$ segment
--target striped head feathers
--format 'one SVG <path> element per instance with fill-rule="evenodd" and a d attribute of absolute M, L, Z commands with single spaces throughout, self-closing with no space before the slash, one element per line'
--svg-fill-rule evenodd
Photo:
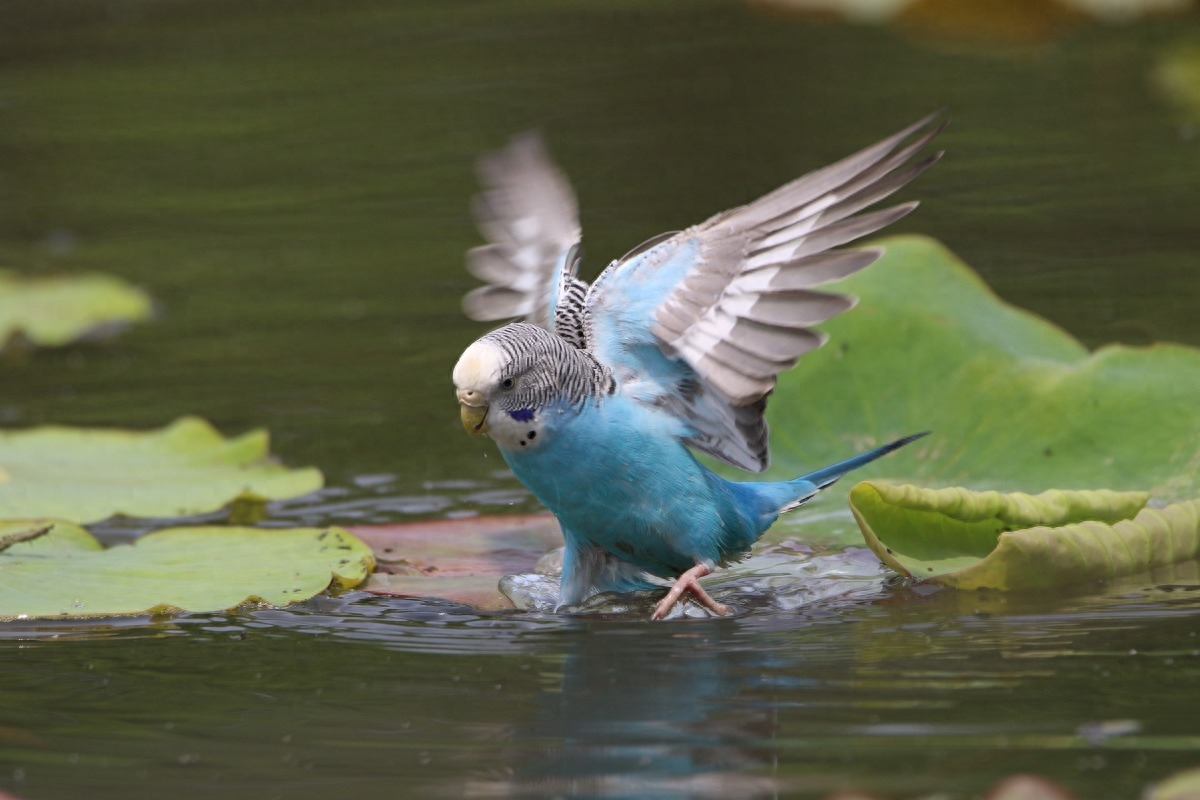
<path fill-rule="evenodd" d="M 463 425 L 471 433 L 487 433 L 502 447 L 517 449 L 536 446 L 538 433 L 545 424 L 547 411 L 575 406 L 612 390 L 612 375 L 586 351 L 577 348 L 549 331 L 528 323 L 519 322 L 504 326 L 478 339 L 465 350 L 454 368 L 453 377 Z"/>

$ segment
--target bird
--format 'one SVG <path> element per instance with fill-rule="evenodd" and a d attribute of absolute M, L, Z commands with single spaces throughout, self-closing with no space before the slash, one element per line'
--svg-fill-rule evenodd
<path fill-rule="evenodd" d="M 718 568 L 740 561 L 781 513 L 797 509 L 844 475 L 926 434 L 909 436 L 788 481 L 730 481 L 702 464 L 696 453 L 753 473 L 763 472 L 770 462 L 765 406 L 780 374 L 827 339 L 814 326 L 852 308 L 856 299 L 816 288 L 867 267 L 882 255 L 881 248 L 840 248 L 911 213 L 915 200 L 879 210 L 865 210 L 896 192 L 941 159 L 942 151 L 926 153 L 926 145 L 946 127 L 939 111 L 830 166 L 810 172 L 745 205 L 718 213 L 700 224 L 654 236 L 610 263 L 590 284 L 579 277 L 582 239 L 575 193 L 536 132 L 517 134 L 504 148 L 480 157 L 476 166 L 482 189 L 473 202 L 474 217 L 487 243 L 467 251 L 467 268 L 483 284 L 463 297 L 463 311 L 474 321 L 510 321 L 467 345 L 451 373 L 464 429 L 490 437 L 515 477 L 558 519 L 565 542 L 558 611 L 602 592 L 627 592 L 671 586 L 650 617 L 663 620 L 686 593 L 717 617 L 730 612 L 698 583 Z"/>

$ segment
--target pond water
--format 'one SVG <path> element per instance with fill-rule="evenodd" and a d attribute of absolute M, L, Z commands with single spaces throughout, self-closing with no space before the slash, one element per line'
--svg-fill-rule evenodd
<path fill-rule="evenodd" d="M 0 421 L 157 427 L 185 413 L 203 414 L 228 434 L 266 425 L 284 462 L 323 468 L 328 489 L 272 508 L 271 524 L 396 522 L 464 513 L 525 513 L 537 508 L 487 443 L 462 435 L 448 373 L 462 347 L 485 329 L 460 317 L 458 300 L 472 285 L 461 254 L 478 241 L 467 212 L 474 155 L 539 126 L 579 191 L 592 269 L 655 232 L 686 226 L 869 143 L 942 105 L 951 109 L 945 160 L 908 192 L 924 205 L 896 229 L 934 234 L 980 271 L 1000 295 L 1059 324 L 1090 345 L 1174 340 L 1200 346 L 1200 147 L 1194 114 L 1162 88 L 1173 59 L 1200 43 L 1197 14 L 1107 24 L 1060 14 L 1022 24 L 1012 41 L 965 41 L 948 28 L 858 24 L 733 3 L 466 3 L 9 0 L 0 34 L 0 263 L 34 273 L 98 268 L 147 286 L 160 305 L 159 318 L 104 348 L 39 353 L 0 370 Z M 1200 761 L 1200 586 L 1124 586 L 1099 596 L 1011 600 L 916 590 L 880 579 L 792 607 L 754 607 L 732 619 L 651 625 L 635 618 L 482 613 L 446 602 L 376 598 L 353 592 L 290 610 L 0 628 L 0 788 L 23 798 L 427 796 L 818 797 L 852 786 L 900 798 L 938 791 L 970 798 L 1011 772 L 1041 772 L 1088 798 L 1136 798 L 1144 785 Z M 102 526 L 110 538 L 130 537 L 154 525 L 124 520 Z"/>

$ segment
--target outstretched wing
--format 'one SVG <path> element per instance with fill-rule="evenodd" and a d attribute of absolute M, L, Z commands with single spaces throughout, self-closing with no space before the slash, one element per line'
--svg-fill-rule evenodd
<path fill-rule="evenodd" d="M 588 285 L 576 277 L 579 261 L 580 230 L 576 198 L 566 178 L 549 157 L 539 135 L 531 132 L 515 136 L 506 148 L 480 158 L 477 171 L 484 189 L 475 199 L 473 208 L 479 229 L 490 243 L 468 251 L 468 271 L 487 284 L 468 293 L 462 302 L 465 315 L 476 320 L 524 319 L 561 335 L 577 346 L 584 346 L 583 303 Z"/>
<path fill-rule="evenodd" d="M 852 307 L 854 298 L 813 290 L 867 266 L 882 254 L 881 249 L 831 250 L 884 227 L 914 210 L 915 202 L 866 213 L 858 213 L 894 193 L 938 160 L 940 151 L 916 161 L 917 154 L 945 126 L 933 115 L 850 157 L 802 177 L 745 206 L 724 212 L 614 263 L 595 282 L 588 293 L 589 343 L 596 356 L 613 368 L 624 392 L 677 413 L 693 432 L 686 440 L 698 449 L 728 463 L 757 472 L 768 464 L 767 429 L 762 413 L 779 373 L 793 366 L 801 355 L 820 346 L 826 337 L 812 327 Z"/>

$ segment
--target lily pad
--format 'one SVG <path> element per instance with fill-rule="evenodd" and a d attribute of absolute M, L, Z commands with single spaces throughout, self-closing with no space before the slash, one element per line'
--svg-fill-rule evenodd
<path fill-rule="evenodd" d="M 533 515 L 476 517 L 391 525 L 357 526 L 348 529 L 374 549 L 380 571 L 363 588 L 370 593 L 414 597 L 436 597 L 491 610 L 514 608 L 514 603 L 497 588 L 502 576 L 531 571 L 545 551 L 563 544 L 556 518 L 548 514 Z"/>
<path fill-rule="evenodd" d="M 87 524 L 118 514 L 143 517 L 169 517 L 193 515 L 217 510 L 235 501 L 262 501 L 294 497 L 319 489 L 324 479 L 316 468 L 288 469 L 270 459 L 268 433 L 260 429 L 227 440 L 202 418 L 185 417 L 160 430 L 136 431 L 48 426 L 24 430 L 0 431 L 0 518 L 54 517 Z"/>
<path fill-rule="evenodd" d="M 0 538 L 51 526 L 43 536 L 13 544 L 0 552 L 0 620 L 85 617 L 219 611 L 254 602 L 283 605 L 306 600 L 332 586 L 348 589 L 364 581 L 375 563 L 369 547 L 341 528 L 264 529 L 214 526 L 164 529 L 144 536 L 132 544 L 103 549 L 85 530 L 68 522 L 56 520 L 0 521 Z"/>
<path fill-rule="evenodd" d="M 1200 768 L 1194 768 L 1177 773 L 1148 789 L 1145 795 L 1146 800 L 1197 800 L 1200 796 Z"/>
<path fill-rule="evenodd" d="M 145 292 L 116 277 L 98 274 L 89 274 L 55 277 L 22 277 L 11 271 L 0 270 L 0 351 L 15 340 L 24 340 L 36 346 L 54 347 L 105 334 L 125 325 L 150 319 L 152 310 L 150 298 Z"/>
<path fill-rule="evenodd" d="M 1052 490 L 1036 495 L 968 491 L 960 488 L 938 490 L 862 481 L 850 491 L 850 504 L 868 545 L 883 562 L 901 574 L 962 589 L 1036 590 L 1159 572 L 1178 563 L 1191 562 L 1200 556 L 1200 501 L 1185 501 L 1160 509 L 1146 508 L 1147 493 L 1132 492 Z"/>
<path fill-rule="evenodd" d="M 1200 120 L 1200 42 L 1193 42 L 1168 49 L 1161 58 L 1153 76 L 1160 90 L 1173 102 L 1182 108 L 1195 120 Z"/>
<path fill-rule="evenodd" d="M 1145 347 L 1107 346 L 1091 353 L 1068 334 L 1043 319 L 1000 301 L 974 272 L 936 241 L 921 236 L 885 239 L 886 255 L 874 266 L 834 286 L 861 298 L 858 307 L 824 325 L 832 340 L 783 376 L 769 407 L 775 475 L 794 476 L 909 433 L 932 429 L 933 435 L 856 473 L 856 477 L 899 476 L 912 481 L 1004 490 L 1039 491 L 1047 487 L 1146 490 L 1163 499 L 1186 499 L 1200 494 L 1200 350 L 1168 343 Z"/>
<path fill-rule="evenodd" d="M 1054 781 L 1041 776 L 1022 774 L 1006 777 L 990 789 L 983 800 L 1076 800 L 1076 796 Z"/>

